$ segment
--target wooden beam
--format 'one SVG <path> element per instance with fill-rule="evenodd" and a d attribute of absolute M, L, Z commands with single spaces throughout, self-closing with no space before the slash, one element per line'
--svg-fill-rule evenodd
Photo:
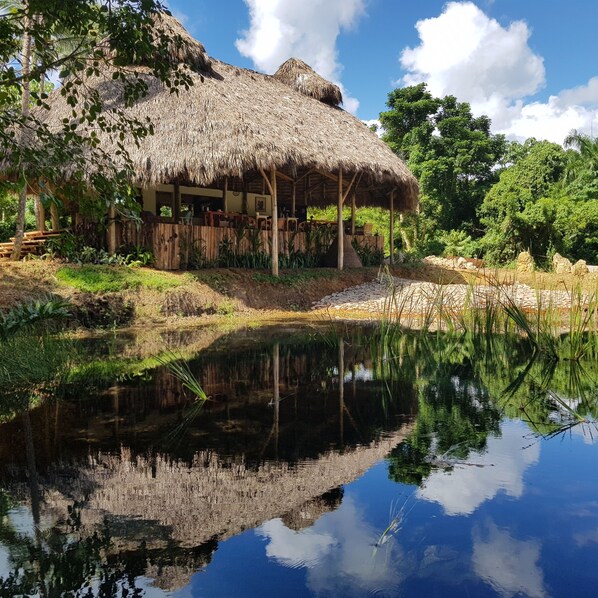
<path fill-rule="evenodd" d="M 276 176 L 286 181 L 294 183 L 295 181 L 293 178 L 279 171 L 277 171 L 276 174 Z"/>
<path fill-rule="evenodd" d="M 307 172 L 300 177 L 296 179 L 296 183 L 297 183 L 306 178 L 310 175 L 314 173 L 314 169 L 309 169 Z"/>
<path fill-rule="evenodd" d="M 324 185 L 324 183 L 323 181 L 319 181 L 319 182 L 311 186 L 312 187 L 307 188 L 306 193 L 309 194 L 316 190 L 320 187 Z"/>
<path fill-rule="evenodd" d="M 335 182 L 338 182 L 338 177 L 330 173 L 328 173 L 319 169 L 313 169 L 313 172 L 318 174 Z"/>
<path fill-rule="evenodd" d="M 395 203 L 396 193 L 394 188 L 390 198 L 390 223 L 391 231 L 390 229 L 391 241 L 391 264 L 394 265 L 395 257 L 395 244 L 394 240 L 395 234 Z"/>
<path fill-rule="evenodd" d="M 355 226 L 356 204 L 356 192 L 354 191 L 352 195 L 351 202 L 351 235 L 354 236 L 355 234 Z"/>
<path fill-rule="evenodd" d="M 357 171 L 353 176 L 351 181 L 348 187 L 345 192 L 342 200 L 344 205 L 344 203 L 355 181 L 357 175 Z"/>
<path fill-rule="evenodd" d="M 272 191 L 272 225 L 271 229 L 272 235 L 272 275 L 277 277 L 279 273 L 278 260 L 279 255 L 278 238 L 278 215 L 277 192 L 277 187 L 276 168 L 272 168 L 271 173 L 271 177 L 269 186 Z"/>
<path fill-rule="evenodd" d="M 228 183 L 228 176 L 224 176 L 223 195 L 223 211 L 228 211 L 227 201 Z"/>
<path fill-rule="evenodd" d="M 267 186 L 271 196 L 275 195 L 274 194 L 273 187 L 271 181 L 262 168 L 259 168 L 259 172 L 261 173 L 263 180 L 264 185 Z M 265 190 L 263 186 L 263 195 L 265 192 Z"/>
<path fill-rule="evenodd" d="M 338 237 L 337 269 L 342 272 L 344 265 L 344 244 L 343 239 L 344 235 L 343 216 L 342 212 L 343 206 L 343 177 L 342 168 L 339 168 L 338 183 L 338 192 L 337 215 Z"/>

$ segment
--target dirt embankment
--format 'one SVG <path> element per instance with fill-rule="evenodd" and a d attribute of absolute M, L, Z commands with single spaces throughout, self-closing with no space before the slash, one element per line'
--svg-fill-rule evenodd
<path fill-rule="evenodd" d="M 283 271 L 277 280 L 267 272 L 239 269 L 210 269 L 189 273 L 162 273 L 155 270 L 108 266 L 78 267 L 51 261 L 35 261 L 14 263 L 3 261 L 0 265 L 0 312 L 21 302 L 49 295 L 61 297 L 70 302 L 79 325 L 89 328 L 104 327 L 191 324 L 199 319 L 203 321 L 236 315 L 252 319 L 294 317 L 310 317 L 312 307 L 325 297 L 374 280 L 379 274 L 378 268 L 366 268 L 339 272 L 333 269 L 318 269 Z M 524 283 L 536 289 L 569 290 L 579 286 L 587 292 L 595 292 L 598 278 L 593 275 L 584 278 L 544 273 L 519 274 L 505 270 L 467 271 L 448 269 L 424 263 L 418 266 L 393 268 L 392 273 L 395 277 L 447 285 Z"/>

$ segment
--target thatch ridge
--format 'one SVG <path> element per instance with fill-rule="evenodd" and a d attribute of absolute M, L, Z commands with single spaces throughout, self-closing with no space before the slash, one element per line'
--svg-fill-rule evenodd
<path fill-rule="evenodd" d="M 296 58 L 290 58 L 281 65 L 273 76 L 273 77 L 289 86 L 302 94 L 333 106 L 339 106 L 343 101 L 342 94 L 338 86 L 330 82 L 322 77 L 303 61 Z"/>
<path fill-rule="evenodd" d="M 173 94 L 143 67 L 134 67 L 148 84 L 149 94 L 126 112 L 142 120 L 149 116 L 153 121 L 155 133 L 137 145 L 132 140 L 126 145 L 135 170 L 135 185 L 149 186 L 176 181 L 186 184 L 208 186 L 221 177 L 241 177 L 247 173 L 275 167 L 288 173 L 315 168 L 332 173 L 342 169 L 347 179 L 354 173 L 362 174 L 362 187 L 368 187 L 372 203 L 387 206 L 389 189 L 398 188 L 396 208 L 417 209 L 418 182 L 402 161 L 361 121 L 344 110 L 307 96 L 273 76 L 233 66 L 211 58 L 212 77 L 191 73 L 195 84 L 188 90 Z M 123 109 L 122 84 L 107 75 L 87 81 L 89 85 L 98 90 L 111 108 Z M 62 130 L 64 119 L 72 119 L 71 110 L 58 90 L 50 95 L 49 103 L 52 109 L 41 115 L 56 130 Z M 110 151 L 113 145 L 110 135 L 99 133 L 104 148 Z M 168 22 L 177 22 L 171 17 Z"/>
<path fill-rule="evenodd" d="M 203 44 L 191 36 L 181 23 L 174 16 L 163 12 L 158 14 L 154 18 L 154 28 L 158 35 L 166 35 L 170 40 L 168 44 L 168 51 L 170 60 L 175 63 L 184 63 L 196 71 L 206 73 L 210 73 L 212 69 L 211 60 L 207 53 Z"/>

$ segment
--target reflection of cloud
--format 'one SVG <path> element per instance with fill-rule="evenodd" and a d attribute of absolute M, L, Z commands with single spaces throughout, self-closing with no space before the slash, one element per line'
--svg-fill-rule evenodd
<path fill-rule="evenodd" d="M 529 431 L 522 422 L 508 422 L 503 425 L 501 437 L 488 437 L 486 453 L 480 454 L 472 453 L 467 464 L 456 465 L 454 471 L 436 471 L 431 474 L 423 487 L 418 492 L 418 497 L 440 503 L 448 515 L 472 514 L 485 500 L 491 499 L 501 490 L 513 497 L 520 497 L 524 489 L 523 478 L 525 471 L 539 460 L 540 447 L 538 443 L 529 446 L 529 439 L 524 438 Z"/>
<path fill-rule="evenodd" d="M 279 562 L 284 565 L 293 567 L 304 566 L 310 567 L 317 563 L 327 553 L 331 550 L 335 543 L 335 539 L 329 533 L 317 533 L 311 528 L 297 532 L 286 527 L 280 518 L 265 522 L 257 531 L 270 539 L 266 551 L 267 556 Z"/>
<path fill-rule="evenodd" d="M 7 578 L 11 571 L 9 555 L 8 550 L 4 546 L 0 545 L 0 578 Z"/>
<path fill-rule="evenodd" d="M 494 523 L 490 522 L 485 529 L 476 528 L 473 532 L 473 566 L 476 573 L 487 582 L 502 596 L 524 595 L 533 598 L 546 596 L 542 571 L 538 565 L 541 547 L 539 541 L 523 541 L 512 538 L 507 530 L 500 530 Z"/>
<path fill-rule="evenodd" d="M 394 538 L 390 538 L 382 550 L 374 551 L 374 546 L 379 535 L 366 521 L 351 498 L 346 498 L 340 508 L 332 514 L 323 516 L 308 530 L 295 532 L 285 527 L 279 519 L 269 521 L 256 530 L 269 539 L 266 551 L 268 556 L 287 566 L 305 566 L 308 570 L 307 583 L 313 593 L 325 595 L 360 596 L 373 591 L 383 593 L 397 587 L 404 575 L 399 574 L 397 563 L 405 563 L 405 557 Z"/>
<path fill-rule="evenodd" d="M 598 442 L 598 424 L 595 422 L 583 422 L 574 426 L 570 430 L 573 436 L 578 436 L 582 438 L 584 443 L 590 445 L 594 444 Z"/>

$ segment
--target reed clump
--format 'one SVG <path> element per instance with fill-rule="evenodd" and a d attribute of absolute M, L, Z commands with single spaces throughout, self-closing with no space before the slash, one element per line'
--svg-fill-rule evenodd
<path fill-rule="evenodd" d="M 391 341 L 398 335 L 408 330 L 417 330 L 421 333 L 439 331 L 468 334 L 489 339 L 492 335 L 516 334 L 525 337 L 534 350 L 553 360 L 564 359 L 578 361 L 588 354 L 595 345 L 598 331 L 598 292 L 584 293 L 579 286 L 567 292 L 567 307 L 557 305 L 541 291 L 536 291 L 533 307 L 525 306 L 514 296 L 513 285 L 492 280 L 488 286 L 468 285 L 462 305 L 457 305 L 449 287 L 444 285 L 431 285 L 429 290 L 422 289 L 417 297 L 405 291 L 404 285 L 400 283 L 386 270 L 379 277 L 388 287 L 379 326 L 381 340 Z"/>

